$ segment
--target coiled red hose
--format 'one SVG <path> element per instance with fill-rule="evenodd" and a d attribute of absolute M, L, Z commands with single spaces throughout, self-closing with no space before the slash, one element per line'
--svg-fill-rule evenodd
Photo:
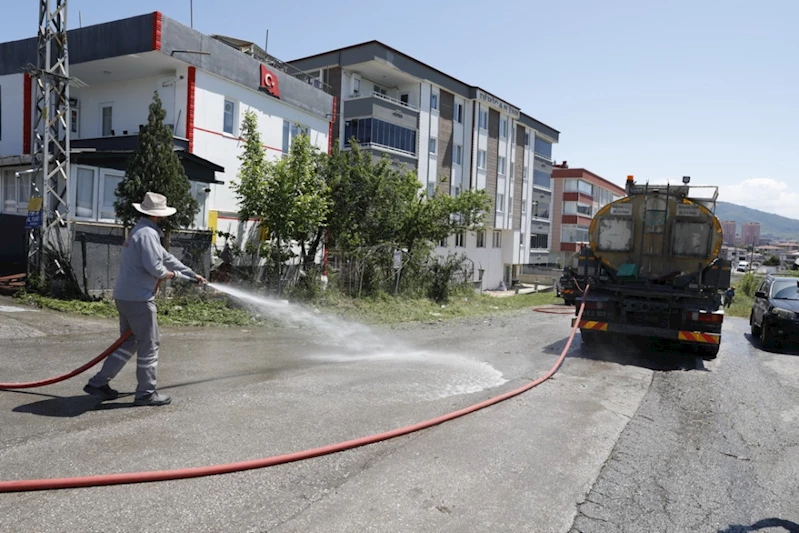
<path fill-rule="evenodd" d="M 522 393 L 548 380 L 560 367 L 571 345 L 585 305 L 581 305 L 572 331 L 559 357 L 551 369 L 543 376 L 521 387 L 459 410 L 422 422 L 381 433 L 324 446 L 277 456 L 218 465 L 168 470 L 62 478 L 40 479 L 9 481 L 0 481 L 0 492 L 19 492 L 139 483 L 202 477 L 256 469 L 303 460 L 339 452 L 405 435 L 443 423 L 498 403 Z M 585 287 L 587 293 L 589 285 Z"/>

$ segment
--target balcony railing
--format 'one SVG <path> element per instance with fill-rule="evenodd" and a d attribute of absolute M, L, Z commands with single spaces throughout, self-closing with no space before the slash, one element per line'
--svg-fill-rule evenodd
<path fill-rule="evenodd" d="M 416 153 L 400 149 L 374 142 L 359 143 L 359 141 L 358 146 L 361 148 L 375 148 L 400 155 L 413 158 L 418 158 Z M 344 147 L 345 150 L 350 149 L 349 143 Z"/>
<path fill-rule="evenodd" d="M 385 100 L 393 104 L 403 107 L 407 108 L 412 111 L 419 112 L 419 108 L 411 105 L 398 99 L 374 91 L 372 92 L 351 94 L 346 100 L 354 100 L 375 97 Z"/>

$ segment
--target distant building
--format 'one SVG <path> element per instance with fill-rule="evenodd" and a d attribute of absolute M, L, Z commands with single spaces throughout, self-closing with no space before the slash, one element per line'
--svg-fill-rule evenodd
<path fill-rule="evenodd" d="M 734 246 L 736 239 L 737 225 L 736 221 L 731 221 L 722 221 L 721 223 L 723 234 L 723 244 Z"/>
<path fill-rule="evenodd" d="M 749 222 L 742 225 L 741 240 L 742 244 L 746 246 L 751 245 L 758 246 L 760 239 L 760 224 L 756 222 Z"/>
<path fill-rule="evenodd" d="M 559 260 L 565 263 L 572 254 L 588 241 L 589 226 L 592 218 L 602 207 L 626 195 L 625 189 L 583 168 L 569 168 L 565 161 L 553 167 L 552 178 L 553 185 L 552 194 L 552 241 L 551 246 L 553 262 Z M 541 202 L 533 212 L 533 225 L 540 219 L 550 220 L 550 212 L 541 210 L 542 205 L 548 207 L 545 202 Z"/>

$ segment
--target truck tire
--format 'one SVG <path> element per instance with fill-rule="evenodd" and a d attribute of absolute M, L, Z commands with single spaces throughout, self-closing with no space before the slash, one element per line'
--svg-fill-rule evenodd
<path fill-rule="evenodd" d="M 759 338 L 761 333 L 761 328 L 755 324 L 754 317 L 753 313 L 750 313 L 750 325 L 751 333 L 752 337 L 757 338 Z"/>
<path fill-rule="evenodd" d="M 718 354 L 720 349 L 720 345 L 701 345 L 697 347 L 697 352 L 700 357 L 704 360 L 712 360 L 716 358 Z"/>

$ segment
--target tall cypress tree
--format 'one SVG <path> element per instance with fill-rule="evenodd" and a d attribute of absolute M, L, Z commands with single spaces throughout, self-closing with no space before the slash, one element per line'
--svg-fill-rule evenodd
<path fill-rule="evenodd" d="M 116 190 L 117 199 L 114 204 L 117 216 L 126 228 L 133 226 L 141 215 L 131 204 L 141 202 L 146 192 L 156 192 L 166 196 L 168 204 L 178 209 L 176 214 L 166 219 L 163 228 L 168 233 L 173 230 L 191 225 L 199 208 L 197 201 L 191 195 L 191 184 L 174 149 L 172 131 L 163 123 L 166 113 L 156 91 L 149 107 L 148 123 L 139 131 L 137 147 L 130 159 L 125 177 Z"/>

